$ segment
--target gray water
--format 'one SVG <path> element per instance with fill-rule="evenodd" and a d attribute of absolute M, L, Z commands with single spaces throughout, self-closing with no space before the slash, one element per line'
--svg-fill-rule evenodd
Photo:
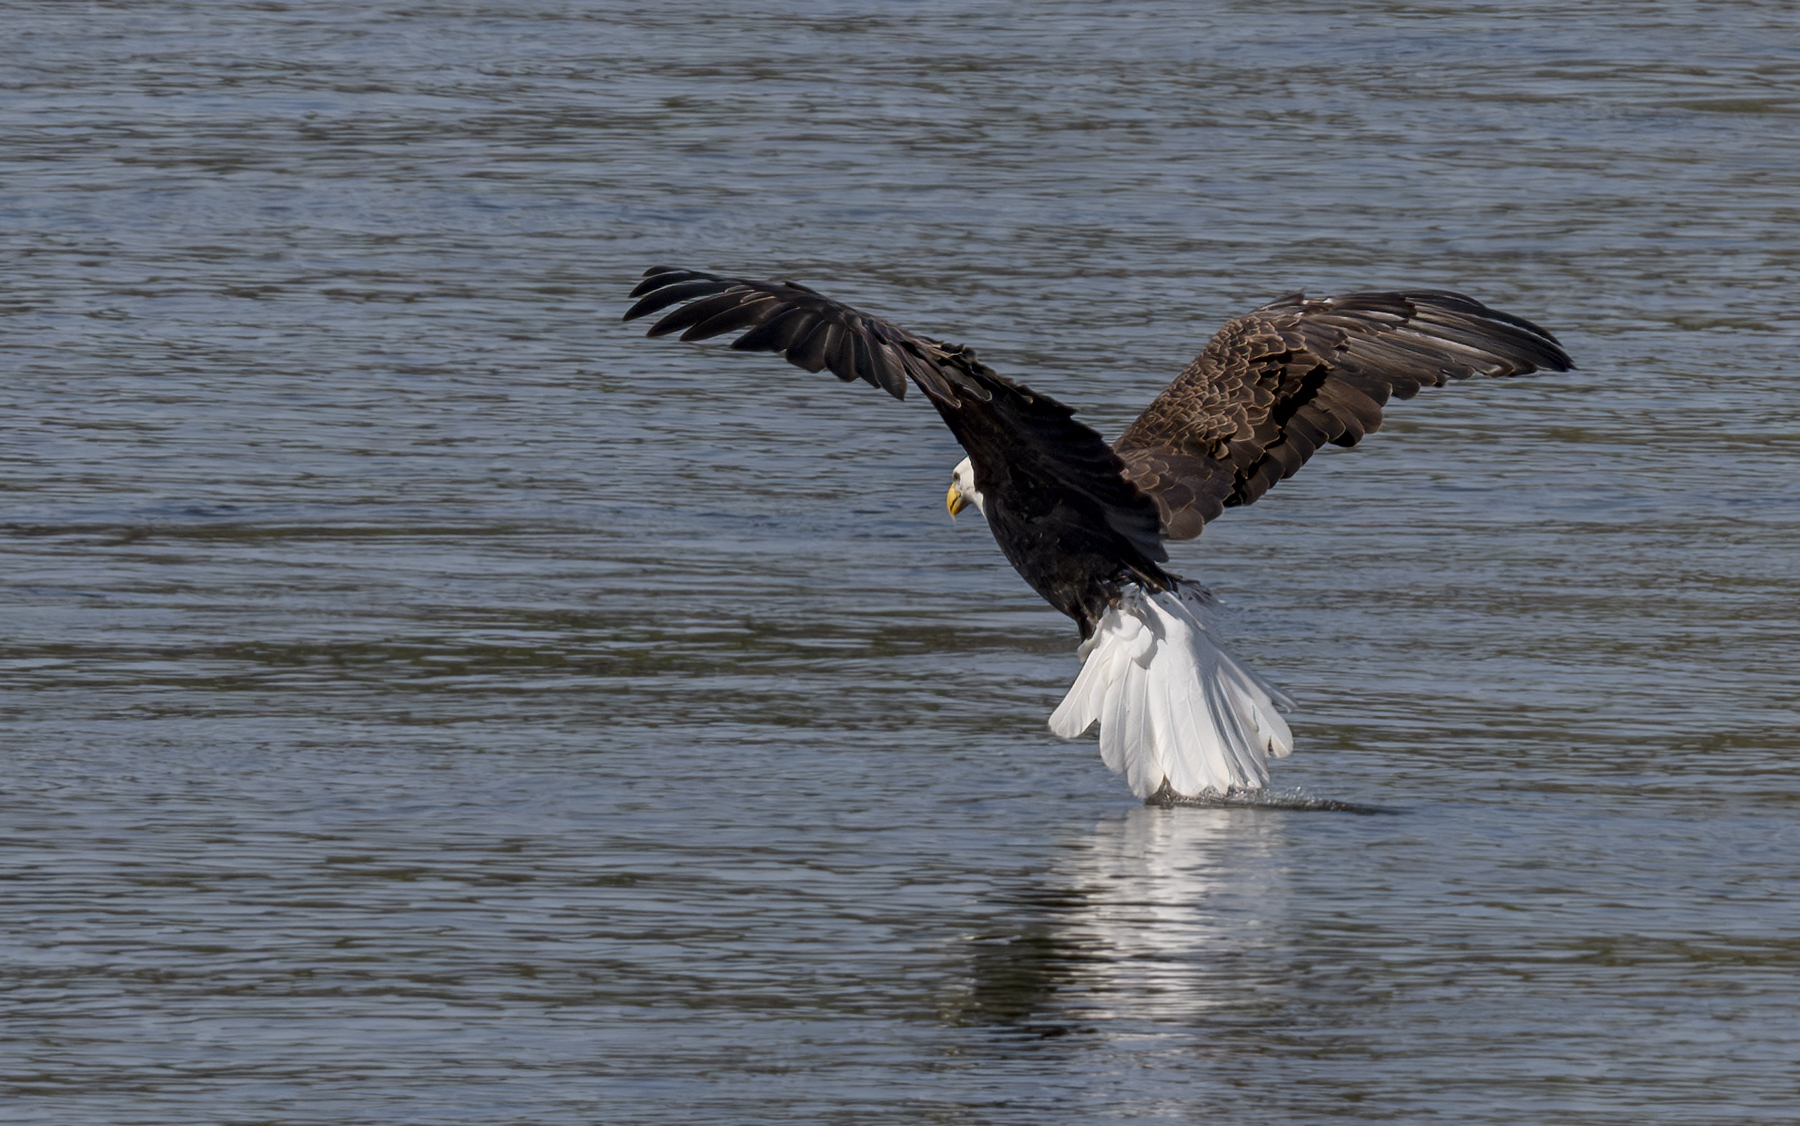
<path fill-rule="evenodd" d="M 812 3 L 700 7 L 557 3 L 37 3 L 7 4 L 0 78 L 0 820 L 0 1090 L 16 1123 L 823 1123 L 1788 1122 L 1800 1115 L 1799 416 L 1793 295 L 1800 276 L 1800 27 L 1791 3 L 1409 4 Z M 941 512 L 955 447 L 929 408 L 719 348 L 647 340 L 617 319 L 636 274 L 660 262 L 797 279 L 982 353 L 1115 434 L 1225 318 L 1289 291 L 1394 285 L 1457 287 L 1558 332 L 1581 371 L 1426 393 L 1357 451 L 1334 450 L 1173 557 L 1223 599 L 1233 648 L 1300 701 L 1282 792 L 1381 807 L 1382 814 L 1141 807 L 1086 743 L 1054 740 L 1043 721 L 1076 671 L 1073 631 L 1007 568 L 979 521 Z"/>

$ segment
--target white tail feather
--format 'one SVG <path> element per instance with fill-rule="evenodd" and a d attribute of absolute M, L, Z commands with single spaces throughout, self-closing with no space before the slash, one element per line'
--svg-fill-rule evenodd
<path fill-rule="evenodd" d="M 1101 756 L 1109 768 L 1124 773 L 1135 794 L 1146 799 L 1167 784 L 1181 797 L 1263 787 L 1268 783 L 1267 757 L 1285 757 L 1292 749 L 1291 732 L 1277 712 L 1291 710 L 1293 702 L 1213 642 L 1202 616 L 1206 596 L 1195 587 L 1152 593 L 1132 584 L 1125 587 L 1118 605 L 1108 610 L 1080 651 L 1084 667 L 1048 723 L 1054 733 L 1065 738 L 1079 737 L 1098 721 Z"/>

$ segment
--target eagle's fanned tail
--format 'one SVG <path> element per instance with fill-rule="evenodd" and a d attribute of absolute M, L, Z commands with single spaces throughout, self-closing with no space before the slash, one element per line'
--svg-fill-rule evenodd
<path fill-rule="evenodd" d="M 1293 709 L 1291 700 L 1245 666 L 1213 640 L 1204 619 L 1205 594 L 1189 583 L 1170 591 L 1152 592 L 1130 583 L 1081 649 L 1083 669 L 1048 723 L 1054 733 L 1065 738 L 1079 737 L 1098 721 L 1101 758 L 1113 770 L 1124 774 L 1134 793 L 1147 800 L 1167 785 L 1182 798 L 1261 788 L 1268 783 L 1267 757 L 1285 757 L 1292 749 L 1291 732 L 1279 712 Z"/>

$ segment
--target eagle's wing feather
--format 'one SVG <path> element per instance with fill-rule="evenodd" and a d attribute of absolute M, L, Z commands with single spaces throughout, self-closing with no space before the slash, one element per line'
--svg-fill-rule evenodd
<path fill-rule="evenodd" d="M 1218 332 L 1192 364 L 1142 414 L 1114 444 L 1130 480 L 1157 502 L 1166 536 L 1190 539 L 1227 507 L 1251 503 L 1279 481 L 1293 474 L 1326 442 L 1349 447 L 1380 426 L 1388 397 L 1410 398 L 1422 388 L 1479 375 L 1497 377 L 1572 367 L 1569 358 L 1548 331 L 1460 294 L 1438 291 L 1356 293 L 1313 300 L 1294 294 L 1231 321 Z"/>

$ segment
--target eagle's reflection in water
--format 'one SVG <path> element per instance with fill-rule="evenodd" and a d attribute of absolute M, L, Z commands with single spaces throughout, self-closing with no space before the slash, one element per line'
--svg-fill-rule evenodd
<path fill-rule="evenodd" d="M 1143 806 L 1099 823 L 1086 838 L 1069 842 L 1069 860 L 1011 897 L 1013 910 L 991 918 L 984 932 L 968 936 L 968 976 L 940 1005 L 943 1019 L 961 1025 L 998 1025 L 1041 1036 L 1057 1036 L 1121 1022 L 1190 1023 L 1204 1011 L 1252 1000 L 1269 962 L 1256 954 L 1274 943 L 1288 908 L 1282 841 L 1292 814 L 1253 808 Z"/>

